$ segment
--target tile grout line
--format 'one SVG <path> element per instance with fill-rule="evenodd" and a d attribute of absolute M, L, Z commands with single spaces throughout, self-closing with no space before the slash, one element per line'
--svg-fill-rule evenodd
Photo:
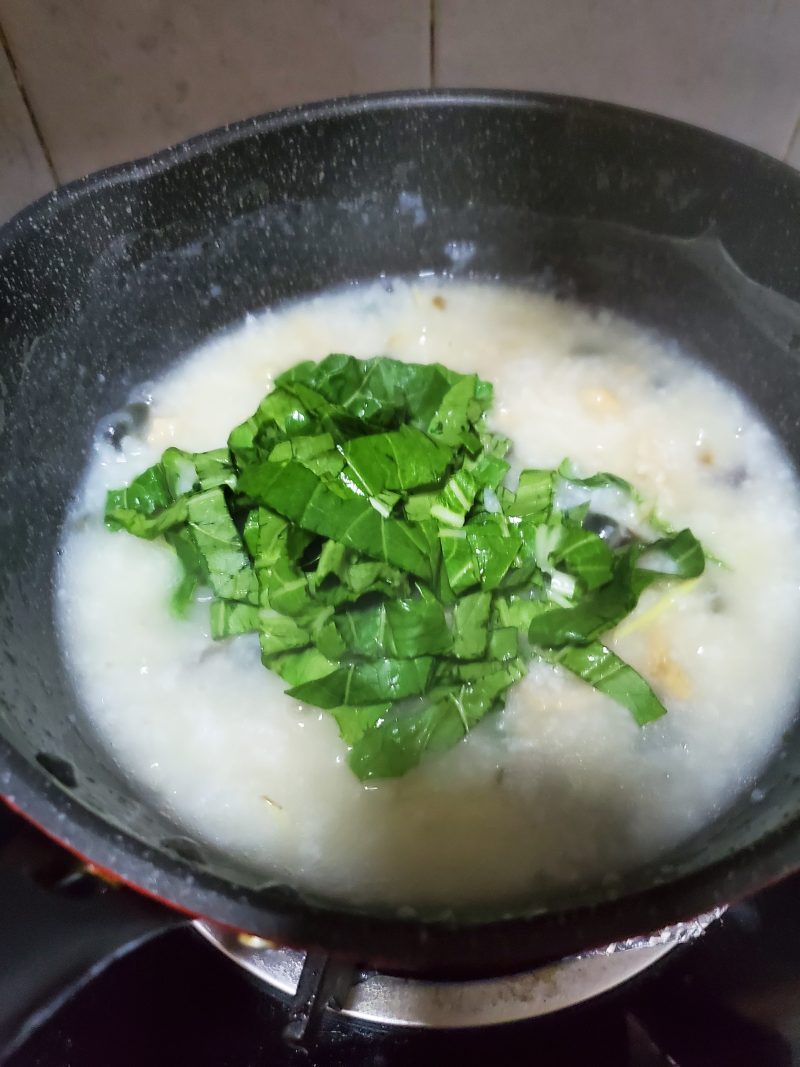
<path fill-rule="evenodd" d="M 42 151 L 44 159 L 54 186 L 59 186 L 61 183 L 48 147 L 26 91 L 20 73 L 9 44 L 8 39 L 0 24 L 0 48 L 5 54 L 37 140 Z"/>
<path fill-rule="evenodd" d="M 429 11 L 429 78 L 430 88 L 434 88 L 436 84 L 436 64 L 435 60 L 436 32 L 435 18 L 436 12 L 436 0 L 430 0 Z"/>

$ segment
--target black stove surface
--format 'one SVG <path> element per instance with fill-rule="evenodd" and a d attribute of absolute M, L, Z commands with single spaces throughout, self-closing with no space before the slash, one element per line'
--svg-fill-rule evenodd
<path fill-rule="evenodd" d="M 578 1008 L 534 1021 L 470 1031 L 422 1031 L 361 1026 L 328 1012 L 314 1046 L 307 1052 L 286 1047 L 280 1036 L 286 1021 L 286 1006 L 189 928 L 176 927 L 112 964 L 56 1012 L 7 1062 L 8 1067 L 179 1067 L 257 1067 L 291 1065 L 359 1067 L 440 1066 L 444 1064 L 534 1065 L 613 1064 L 622 1067 L 778 1067 L 800 1063 L 800 879 L 799 875 L 730 910 L 695 943 L 675 950 L 660 964 L 627 986 Z M 0 946 L 2 967 L 14 967 Z"/>

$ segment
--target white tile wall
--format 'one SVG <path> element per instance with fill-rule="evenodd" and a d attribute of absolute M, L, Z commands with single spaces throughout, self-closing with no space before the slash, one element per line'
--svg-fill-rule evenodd
<path fill-rule="evenodd" d="M 0 20 L 61 181 L 106 165 L 139 156 L 214 126 L 289 104 L 341 94 L 427 84 L 429 71 L 430 0 L 121 0 L 0 0 Z"/>
<path fill-rule="evenodd" d="M 784 153 L 800 111 L 800 0 L 490 0 L 436 0 L 436 82 L 440 85 L 539 89 L 604 99 L 662 113 L 705 126 L 780 156 Z"/>
<path fill-rule="evenodd" d="M 43 150 L 16 82 L 14 73 L 6 55 L 0 47 L 0 222 L 10 217 L 27 203 L 51 190 L 54 184 Z"/>

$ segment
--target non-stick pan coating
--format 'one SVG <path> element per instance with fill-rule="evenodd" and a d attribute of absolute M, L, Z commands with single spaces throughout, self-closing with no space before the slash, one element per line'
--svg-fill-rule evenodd
<path fill-rule="evenodd" d="M 92 741 L 64 668 L 54 627 L 53 580 L 60 529 L 101 417 L 123 404 L 132 386 L 157 374 L 198 342 L 251 311 L 350 280 L 433 271 L 521 282 L 614 309 L 675 339 L 746 392 L 800 464 L 800 227 L 800 175 L 765 156 L 703 131 L 633 111 L 569 99 L 521 94 L 421 93 L 340 101 L 263 117 L 212 133 L 146 161 L 104 172 L 39 201 L 0 233 L 0 790 L 50 833 L 144 889 L 192 911 L 288 942 L 314 944 L 402 968 L 501 971 L 671 922 L 758 887 L 800 862 L 800 733 L 792 730 L 759 784 L 764 800 L 743 800 L 666 862 L 632 877 L 619 900 L 600 900 L 596 886 L 567 901 L 558 915 L 508 917 L 470 915 L 457 924 L 406 922 L 378 914 L 363 915 L 301 899 L 286 887 L 264 885 L 189 839 L 148 799 L 137 795 Z"/>

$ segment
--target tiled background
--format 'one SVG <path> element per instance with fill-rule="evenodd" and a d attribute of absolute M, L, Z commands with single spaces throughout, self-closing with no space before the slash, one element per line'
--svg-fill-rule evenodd
<path fill-rule="evenodd" d="M 0 0 L 0 221 L 53 186 L 100 167 L 149 152 L 221 123 L 292 103 L 346 93 L 432 85 L 536 88 L 602 98 L 658 111 L 715 129 L 800 165 L 800 0 Z"/>

